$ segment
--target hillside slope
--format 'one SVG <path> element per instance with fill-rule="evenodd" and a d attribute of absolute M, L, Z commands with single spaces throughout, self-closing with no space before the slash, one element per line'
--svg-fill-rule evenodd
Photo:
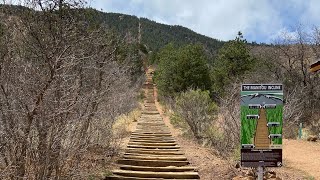
<path fill-rule="evenodd" d="M 150 51 L 157 51 L 168 43 L 172 42 L 179 46 L 191 43 L 201 43 L 206 49 L 210 54 L 215 54 L 220 47 L 224 44 L 224 42 L 197 33 L 187 28 L 180 26 L 174 25 L 174 26 L 158 23 L 154 21 L 144 18 L 139 18 L 135 16 L 128 15 L 116 13 L 106 13 L 95 10 L 90 8 L 85 10 L 90 13 L 93 21 L 97 21 L 104 24 L 105 27 L 112 29 L 118 33 L 124 36 L 129 35 L 137 39 L 139 35 L 139 23 L 140 21 L 141 33 L 141 43 L 147 46 Z"/>
<path fill-rule="evenodd" d="M 122 37 L 126 37 L 126 41 L 137 41 L 139 38 L 139 22 L 140 26 L 141 43 L 147 47 L 149 51 L 157 51 L 169 43 L 173 43 L 178 46 L 180 46 L 192 43 L 198 43 L 202 44 L 205 48 L 208 55 L 215 55 L 220 47 L 221 48 L 224 42 L 219 40 L 208 37 L 197 33 L 187 28 L 177 25 L 168 25 L 155 22 L 146 18 L 139 18 L 135 16 L 122 14 L 118 13 L 107 13 L 103 12 L 90 8 L 84 9 L 77 9 L 74 11 L 79 11 L 79 14 L 83 15 L 87 20 L 89 25 L 96 24 L 98 28 L 102 24 L 106 28 L 114 31 L 118 35 Z M 3 11 L 7 14 L 23 14 L 23 11 L 29 11 L 27 7 L 20 6 L 0 5 L 1 11 Z"/>

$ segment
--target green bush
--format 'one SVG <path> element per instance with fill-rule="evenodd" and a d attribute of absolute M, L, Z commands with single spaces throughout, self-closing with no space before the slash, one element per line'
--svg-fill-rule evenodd
<path fill-rule="evenodd" d="M 206 136 L 205 133 L 210 127 L 214 121 L 217 115 L 218 108 L 216 104 L 211 100 L 209 95 L 209 91 L 203 91 L 199 90 L 191 90 L 181 93 L 176 99 L 176 107 L 175 109 L 178 115 L 184 119 L 190 128 L 195 138 L 201 140 Z"/>
<path fill-rule="evenodd" d="M 173 113 L 170 117 L 170 121 L 173 126 L 176 127 L 184 129 L 189 129 L 188 126 L 188 125 L 184 119 L 179 114 L 175 113 Z"/>
<path fill-rule="evenodd" d="M 157 71 L 155 75 L 155 80 L 160 93 L 160 94 L 168 97 L 172 97 L 191 88 L 206 90 L 210 89 L 211 85 L 209 69 L 206 63 L 207 62 L 203 48 L 199 45 L 190 45 L 177 49 L 172 45 L 174 44 L 170 44 L 163 48 L 157 56 L 159 63 Z"/>

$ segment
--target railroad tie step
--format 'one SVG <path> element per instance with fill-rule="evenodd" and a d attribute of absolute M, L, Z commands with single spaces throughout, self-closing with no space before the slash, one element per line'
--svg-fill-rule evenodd
<path fill-rule="evenodd" d="M 138 166 L 122 165 L 121 164 L 120 169 L 124 170 L 139 171 L 143 171 L 160 172 L 180 172 L 195 171 L 196 169 L 196 167 L 187 166 L 183 167 L 170 166 L 164 167 L 154 167 Z"/>
<path fill-rule="evenodd" d="M 156 136 L 143 136 L 131 135 L 130 138 L 132 140 L 150 140 L 148 141 L 157 140 L 163 140 L 161 141 L 170 140 L 174 140 L 174 138 L 169 136 L 163 136 L 165 137 L 158 136 L 154 137 Z"/>
<path fill-rule="evenodd" d="M 129 149 L 128 151 L 127 149 L 125 153 L 135 153 L 149 155 L 184 155 L 184 153 L 180 151 L 178 150 L 180 149 L 174 149 L 175 151 L 164 150 L 160 150 L 156 151 L 155 150 L 151 151 L 149 151 L 141 149 Z"/>
<path fill-rule="evenodd" d="M 174 146 L 178 145 L 175 143 L 171 143 L 165 142 L 160 143 L 156 142 L 158 143 L 154 142 L 149 143 L 143 142 L 129 142 L 129 145 L 133 145 L 148 146 Z"/>
<path fill-rule="evenodd" d="M 173 180 L 175 179 L 159 178 L 146 178 L 132 177 L 128 177 L 116 175 L 111 175 L 113 176 L 106 177 L 105 180 Z M 179 179 L 182 180 L 193 180 L 193 179 Z M 195 178 L 194 180 L 197 180 Z"/>
<path fill-rule="evenodd" d="M 127 145 L 128 148 L 132 148 L 147 149 L 178 149 L 181 147 L 179 146 L 148 146 L 134 145 Z"/>
<path fill-rule="evenodd" d="M 115 170 L 114 169 L 113 174 L 124 176 L 132 177 L 149 178 L 164 178 L 169 179 L 167 178 L 174 179 L 194 179 L 199 178 L 199 176 L 197 172 L 160 172 L 142 171 L 138 171 L 120 170 Z"/>
<path fill-rule="evenodd" d="M 147 156 L 131 155 L 124 155 L 123 158 L 126 159 L 130 159 L 147 160 L 159 160 L 176 161 L 185 161 L 188 159 L 184 156 Z"/>
<path fill-rule="evenodd" d="M 163 142 L 167 141 L 168 142 L 172 141 L 175 142 L 175 140 L 171 137 L 143 137 L 131 136 L 130 141 L 151 141 L 153 142 L 158 141 Z"/>
<path fill-rule="evenodd" d="M 118 164 L 127 165 L 140 166 L 157 167 L 175 166 L 179 166 L 178 167 L 189 165 L 189 162 L 187 161 L 180 161 L 162 160 L 147 160 L 129 159 L 119 159 L 118 162 Z"/>
<path fill-rule="evenodd" d="M 123 156 L 138 156 L 142 157 L 142 156 L 144 157 L 148 156 L 153 157 L 183 157 L 185 158 L 184 154 L 152 154 L 148 153 L 150 154 L 135 152 L 127 152 L 123 154 L 125 155 Z"/>
<path fill-rule="evenodd" d="M 143 139 L 135 138 L 137 139 L 132 138 L 134 139 L 130 139 L 129 143 L 174 143 L 177 141 L 173 140 L 157 139 L 153 139 L 149 140 L 151 139 L 145 140 L 147 139 Z"/>
<path fill-rule="evenodd" d="M 132 133 L 130 137 L 131 138 L 147 139 L 172 139 L 174 138 L 170 135 L 164 134 L 159 135 L 161 134 L 144 134 L 142 133 L 138 134 L 134 134 Z"/>
<path fill-rule="evenodd" d="M 142 137 L 140 138 L 147 137 L 159 138 L 162 137 L 171 137 L 172 139 L 172 135 L 168 133 L 164 132 L 134 132 L 133 134 L 132 132 L 130 137 Z"/>
<path fill-rule="evenodd" d="M 137 131 L 130 133 L 133 135 L 137 134 L 140 135 L 163 135 L 172 136 L 170 132 L 153 132 L 146 130 L 140 130 L 142 131 Z"/>

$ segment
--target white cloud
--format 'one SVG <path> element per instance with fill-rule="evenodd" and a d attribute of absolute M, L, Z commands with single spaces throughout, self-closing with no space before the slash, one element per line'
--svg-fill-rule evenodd
<path fill-rule="evenodd" d="M 215 38 L 223 40 L 229 40 L 234 38 L 239 30 L 243 32 L 245 36 L 250 40 L 265 41 L 269 41 L 271 37 L 278 33 L 281 29 L 285 28 L 286 21 L 299 21 L 303 22 L 307 21 L 320 23 L 319 11 L 320 1 L 316 0 L 291 0 L 284 2 L 265 0 L 205 0 L 106 0 L 93 0 L 93 6 L 100 10 L 100 6 L 107 12 L 111 11 L 137 15 L 141 17 L 146 17 L 156 21 L 164 22 L 173 25 L 181 25 L 189 28 L 199 33 Z M 306 7 L 307 9 L 303 14 L 299 15 L 300 19 L 286 19 L 283 15 L 287 12 L 282 12 L 284 6 L 286 11 L 294 11 Z"/>
<path fill-rule="evenodd" d="M 305 10 L 300 19 L 301 23 L 311 25 L 319 26 L 320 24 L 320 1 L 318 0 L 308 0 L 310 1 L 306 1 L 305 6 L 306 7 Z"/>
<path fill-rule="evenodd" d="M 278 30 L 276 33 L 269 37 L 271 42 L 280 43 L 290 43 L 296 41 L 298 38 L 298 33 L 295 29 L 295 31 L 290 31 L 286 28 L 281 28 L 283 29 Z M 281 42 L 284 41 L 286 42 Z"/>

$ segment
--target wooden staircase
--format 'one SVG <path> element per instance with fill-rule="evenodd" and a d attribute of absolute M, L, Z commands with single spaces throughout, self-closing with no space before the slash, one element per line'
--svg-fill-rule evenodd
<path fill-rule="evenodd" d="M 120 166 L 120 170 L 114 170 L 112 175 L 105 178 L 107 180 L 137 180 L 170 179 L 200 179 L 195 167 L 190 166 L 188 161 L 172 136 L 167 126 L 166 126 L 155 105 L 154 96 L 154 86 L 152 83 L 152 74 L 147 72 L 147 81 L 145 85 L 146 91 L 146 96 L 144 104 L 144 108 L 141 116 L 138 121 L 136 130 L 131 135 L 126 151 L 122 158 L 117 162 Z"/>
<path fill-rule="evenodd" d="M 257 120 L 257 124 L 255 136 L 254 141 L 255 145 L 255 149 L 269 149 L 270 147 L 270 139 L 268 138 L 269 134 L 269 131 L 267 126 L 268 120 L 267 122 L 266 111 L 265 109 L 260 109 L 259 114 L 259 119 Z"/>

